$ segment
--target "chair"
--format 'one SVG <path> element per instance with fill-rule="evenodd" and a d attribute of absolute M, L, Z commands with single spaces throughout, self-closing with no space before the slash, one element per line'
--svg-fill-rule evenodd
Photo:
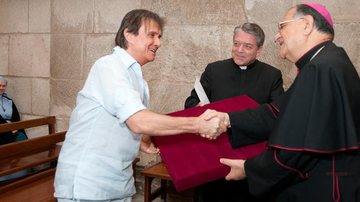
<path fill-rule="evenodd" d="M 160 162 L 150 167 L 146 168 L 142 171 L 141 170 L 141 175 L 145 177 L 144 194 L 144 202 L 150 202 L 154 200 L 156 198 L 161 195 L 161 198 L 165 201 L 166 201 L 167 187 L 167 181 L 171 181 L 172 180 L 164 164 L 165 163 Z M 152 182 L 154 178 L 158 178 L 161 180 L 160 187 L 153 191 L 151 189 Z"/>

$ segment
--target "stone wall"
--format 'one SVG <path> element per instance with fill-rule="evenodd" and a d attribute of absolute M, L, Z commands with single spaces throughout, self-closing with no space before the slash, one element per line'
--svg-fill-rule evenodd
<path fill-rule="evenodd" d="M 291 0 L 139 0 L 0 0 L 0 74 L 7 77 L 9 81 L 8 93 L 15 101 L 24 119 L 48 115 L 56 115 L 58 123 L 57 131 L 66 130 L 68 126 L 69 116 L 75 105 L 76 95 L 81 88 L 91 66 L 97 58 L 110 53 L 114 43 L 114 38 L 123 16 L 130 10 L 137 8 L 145 8 L 156 12 L 166 19 L 167 23 L 164 30 L 162 41 L 162 47 L 158 51 L 156 60 L 143 67 L 144 75 L 150 86 L 151 100 L 151 109 L 156 112 L 165 113 L 182 109 L 184 101 L 189 94 L 196 76 L 201 74 L 207 63 L 217 60 L 231 57 L 232 32 L 234 27 L 246 21 L 255 22 L 262 26 L 266 34 L 264 51 L 260 59 L 281 69 L 285 83 L 285 89 L 290 86 L 295 75 L 295 70 L 290 63 L 279 59 L 277 48 L 273 41 L 275 35 L 277 31 L 277 25 L 288 8 L 303 1 Z M 360 37 L 360 0 L 345 0 L 340 2 L 335 0 L 321 0 L 327 7 L 333 15 L 336 35 L 335 42 L 346 49 L 359 73 L 360 61 L 359 57 Z M 141 164 L 145 165 L 158 161 L 158 157 L 152 156 L 142 156 Z"/>

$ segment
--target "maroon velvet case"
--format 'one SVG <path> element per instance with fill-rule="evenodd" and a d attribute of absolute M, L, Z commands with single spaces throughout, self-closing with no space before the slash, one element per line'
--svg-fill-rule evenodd
<path fill-rule="evenodd" d="M 231 148 L 227 134 L 223 133 L 215 140 L 209 140 L 195 134 L 184 134 L 172 136 L 154 136 L 153 139 L 154 143 L 160 148 L 160 155 L 168 170 L 177 191 L 181 191 L 218 179 L 225 177 L 229 173 L 230 168 L 221 164 L 219 161 L 220 158 L 247 159 L 256 156 L 265 150 L 265 142 L 246 146 L 240 148 L 234 149 Z M 197 107 L 171 113 L 168 115 L 186 117 L 197 116 L 201 115 L 206 109 L 214 109 L 218 111 L 227 112 L 241 110 L 258 106 L 257 102 L 245 95 L 243 95 L 207 104 L 202 107 Z"/>

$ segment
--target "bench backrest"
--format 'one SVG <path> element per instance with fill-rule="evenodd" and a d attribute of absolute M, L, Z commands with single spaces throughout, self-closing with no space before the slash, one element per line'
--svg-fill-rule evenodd
<path fill-rule="evenodd" d="M 5 176 L 26 170 L 42 167 L 35 172 L 32 172 L 24 176 L 6 181 L 0 184 L 0 200 L 7 200 L 24 201 L 29 199 L 31 201 L 39 199 L 43 197 L 47 198 L 46 201 L 56 201 L 53 196 L 53 183 L 57 161 L 59 153 L 60 147 L 57 147 L 57 151 L 50 155 L 47 151 L 58 143 L 64 142 L 66 131 L 60 132 L 13 143 L 0 146 L 0 176 Z M 31 193 L 36 195 L 30 197 Z"/>
<path fill-rule="evenodd" d="M 20 165 L 17 162 L 27 157 L 31 157 L 37 154 L 43 153 L 53 149 L 57 150 L 59 149 L 57 143 L 63 142 L 65 138 L 65 131 L 63 132 L 55 133 L 18 142 L 8 144 L 0 146 L 0 162 L 4 167 L 7 161 L 9 164 L 7 168 L 0 168 L 0 177 L 25 169 L 34 167 L 43 164 L 51 162 L 56 161 L 58 156 L 58 152 L 51 153 L 46 155 L 42 155 L 41 158 L 31 159 L 32 161 L 26 160 L 21 162 Z"/>
<path fill-rule="evenodd" d="M 47 117 L 4 124 L 0 124 L 0 133 L 15 130 L 32 128 L 40 126 L 48 126 L 48 133 L 44 134 L 40 137 L 30 138 L 26 140 L 11 143 L 0 146 L 0 177 L 4 177 L 24 171 L 29 170 L 33 170 L 30 174 L 3 182 L 0 183 L 0 197 L 4 196 L 4 194 L 12 192 L 22 186 L 33 184 L 44 179 L 52 180 L 55 172 L 55 168 L 60 148 L 59 143 L 64 142 L 66 131 L 55 133 L 55 126 L 56 120 L 55 116 L 49 116 Z"/>
<path fill-rule="evenodd" d="M 0 124 L 0 133 L 16 130 L 23 129 L 31 128 L 44 125 L 48 125 L 49 134 L 55 133 L 55 126 L 56 120 L 55 116 L 48 116 L 46 117 L 28 120 L 26 120 L 15 122 L 10 123 Z"/>
<path fill-rule="evenodd" d="M 56 130 L 55 128 L 56 120 L 55 116 L 49 116 L 45 117 L 28 120 L 25 120 L 16 122 L 1 124 L 0 125 L 0 134 L 6 132 L 23 129 L 28 129 L 41 126 L 47 126 L 48 128 L 48 134 L 54 134 Z M 53 147 L 53 148 L 49 150 L 49 155 L 50 155 L 55 152 L 55 147 Z"/>

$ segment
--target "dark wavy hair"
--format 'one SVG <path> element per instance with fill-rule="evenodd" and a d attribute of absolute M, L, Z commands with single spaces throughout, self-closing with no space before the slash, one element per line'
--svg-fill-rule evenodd
<path fill-rule="evenodd" d="M 163 31 L 164 21 L 158 14 L 144 9 L 136 9 L 127 13 L 124 17 L 121 24 L 116 36 L 115 40 L 115 44 L 121 47 L 122 48 L 127 49 L 128 47 L 127 41 L 124 35 L 124 30 L 127 28 L 129 32 L 133 34 L 138 35 L 139 30 L 143 22 L 149 21 L 151 20 L 155 22 L 159 25 L 161 31 L 162 29 Z"/>
<path fill-rule="evenodd" d="M 317 29 L 321 32 L 328 34 L 332 36 L 332 38 L 333 40 L 335 35 L 333 27 L 331 26 L 321 14 L 311 7 L 304 4 L 300 4 L 296 6 L 296 13 L 295 15 L 301 16 L 310 15 L 314 18 L 314 22 Z"/>

